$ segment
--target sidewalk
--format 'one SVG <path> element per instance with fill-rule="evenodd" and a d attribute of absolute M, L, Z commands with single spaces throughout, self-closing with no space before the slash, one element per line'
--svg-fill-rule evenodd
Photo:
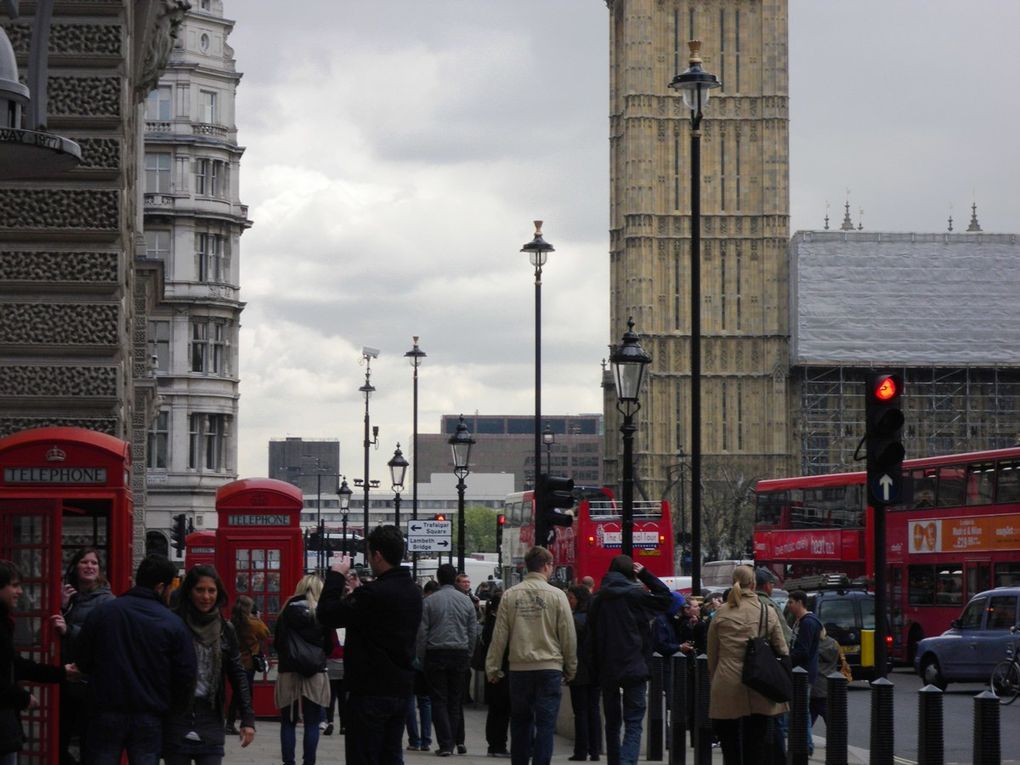
<path fill-rule="evenodd" d="M 240 748 L 235 737 L 228 737 L 224 761 L 225 765 L 276 765 L 281 762 L 279 732 L 279 723 L 261 719 L 257 724 L 257 732 L 254 742 L 245 749 Z M 452 765 L 493 765 L 510 761 L 486 757 L 487 750 L 484 735 L 486 711 L 484 707 L 475 708 L 469 706 L 465 712 L 467 754 L 454 756 L 442 762 Z M 321 736 L 316 760 L 324 765 L 344 762 L 344 736 Z M 553 762 L 562 765 L 566 765 L 573 750 L 573 741 L 558 735 L 555 739 Z M 405 765 L 432 765 L 439 762 L 434 752 L 411 752 L 404 750 Z M 848 764 L 861 765 L 868 762 L 867 752 L 851 748 L 848 758 Z M 810 763 L 825 763 L 824 739 L 815 737 L 816 747 Z M 717 747 L 713 752 L 712 763 L 722 763 L 722 753 Z M 691 765 L 695 762 L 693 750 L 688 749 L 686 761 Z M 299 728 L 297 754 L 300 759 L 301 733 Z M 643 750 L 641 761 L 647 761 Z M 668 753 L 664 765 L 668 762 Z"/>

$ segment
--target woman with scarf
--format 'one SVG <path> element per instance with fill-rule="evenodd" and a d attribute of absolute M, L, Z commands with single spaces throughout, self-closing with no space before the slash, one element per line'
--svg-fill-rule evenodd
<path fill-rule="evenodd" d="M 255 730 L 250 688 L 240 657 L 238 640 L 233 625 L 222 617 L 221 610 L 226 604 L 227 596 L 222 581 L 212 566 L 197 565 L 188 572 L 180 589 L 176 611 L 191 631 L 198 664 L 198 675 L 194 694 L 188 709 L 172 711 L 164 720 L 162 757 L 167 765 L 188 765 L 192 760 L 198 765 L 218 765 L 224 757 L 225 728 L 224 719 L 225 681 L 230 680 L 233 695 L 239 699 L 241 722 L 240 739 L 242 747 L 248 746 L 254 738 Z"/>
<path fill-rule="evenodd" d="M 73 663 L 78 659 L 75 652 L 77 639 L 87 616 L 100 605 L 115 598 L 101 569 L 99 551 L 95 548 L 87 547 L 78 551 L 71 559 L 66 570 L 61 593 L 61 612 L 52 617 L 53 627 L 61 637 L 61 661 L 65 664 Z M 87 677 L 77 682 L 64 683 L 61 687 L 59 713 L 59 733 L 60 761 L 62 765 L 74 765 L 79 760 L 72 755 L 70 748 L 74 738 L 78 737 L 78 751 L 84 753 L 88 714 L 87 687 Z"/>

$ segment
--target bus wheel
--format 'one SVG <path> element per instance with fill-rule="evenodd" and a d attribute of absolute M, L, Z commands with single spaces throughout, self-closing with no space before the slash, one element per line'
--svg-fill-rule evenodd
<path fill-rule="evenodd" d="M 928 656 L 923 661 L 921 675 L 925 683 L 935 686 L 941 691 L 945 691 L 948 684 L 945 680 L 941 673 L 938 661 L 934 656 Z"/>

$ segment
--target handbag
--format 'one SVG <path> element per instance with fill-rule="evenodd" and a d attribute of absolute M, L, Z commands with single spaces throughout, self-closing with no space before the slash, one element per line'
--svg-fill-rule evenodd
<path fill-rule="evenodd" d="M 256 673 L 263 674 L 268 671 L 268 661 L 266 655 L 262 653 L 257 654 L 252 654 L 252 663 L 253 669 Z"/>
<path fill-rule="evenodd" d="M 747 640 L 742 673 L 742 683 L 775 702 L 789 702 L 793 696 L 792 677 L 775 654 L 770 643 L 764 635 L 765 621 L 765 605 L 761 604 L 761 612 L 758 635 Z"/>
<path fill-rule="evenodd" d="M 284 656 L 289 660 L 288 664 L 293 667 L 292 671 L 296 672 L 304 677 L 309 678 L 326 670 L 326 654 L 323 646 L 313 644 L 305 640 L 297 631 L 284 626 L 283 642 Z"/>

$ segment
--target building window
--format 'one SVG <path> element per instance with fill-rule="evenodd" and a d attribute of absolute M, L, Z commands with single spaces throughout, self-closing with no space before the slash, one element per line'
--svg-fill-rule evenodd
<path fill-rule="evenodd" d="M 145 236 L 145 254 L 146 258 L 168 261 L 171 250 L 171 231 L 150 230 L 146 230 L 144 234 Z"/>
<path fill-rule="evenodd" d="M 210 43 L 210 39 L 208 34 L 203 33 L 200 37 L 199 42 L 199 47 L 202 52 L 207 52 L 209 48 Z"/>
<path fill-rule="evenodd" d="M 222 472 L 225 468 L 225 448 L 228 431 L 228 416 L 220 414 L 191 413 L 189 420 L 189 469 L 203 469 L 215 472 Z"/>
<path fill-rule="evenodd" d="M 148 434 L 147 468 L 166 469 L 169 435 L 169 410 L 161 410 L 154 421 Z"/>
<path fill-rule="evenodd" d="M 155 368 L 159 371 L 169 371 L 170 335 L 170 321 L 155 320 L 148 323 L 149 331 L 149 337 L 148 341 L 150 358 L 155 358 Z"/>
<path fill-rule="evenodd" d="M 172 111 L 171 107 L 172 101 L 172 90 L 170 86 L 161 86 L 151 90 L 147 98 L 146 109 L 146 119 L 151 120 L 170 120 L 172 116 Z"/>
<path fill-rule="evenodd" d="M 199 94 L 200 98 L 200 115 L 203 122 L 208 123 L 218 123 L 217 100 L 217 93 L 214 91 L 201 90 Z"/>
<path fill-rule="evenodd" d="M 227 322 L 220 320 L 206 320 L 192 320 L 191 345 L 191 371 L 209 374 L 223 375 L 228 373 L 227 352 Z"/>
<path fill-rule="evenodd" d="M 225 246 L 225 239 L 222 235 L 203 233 L 198 233 L 196 237 L 196 269 L 199 282 L 208 283 L 222 283 L 225 279 L 226 272 L 224 252 Z"/>
<path fill-rule="evenodd" d="M 171 189 L 171 154 L 167 152 L 152 153 L 148 152 L 145 155 L 145 188 L 147 193 L 168 193 Z"/>
<path fill-rule="evenodd" d="M 226 186 L 225 182 L 226 174 L 226 163 L 222 161 L 204 158 L 196 160 L 195 181 L 195 195 L 219 197 L 223 196 Z"/>

